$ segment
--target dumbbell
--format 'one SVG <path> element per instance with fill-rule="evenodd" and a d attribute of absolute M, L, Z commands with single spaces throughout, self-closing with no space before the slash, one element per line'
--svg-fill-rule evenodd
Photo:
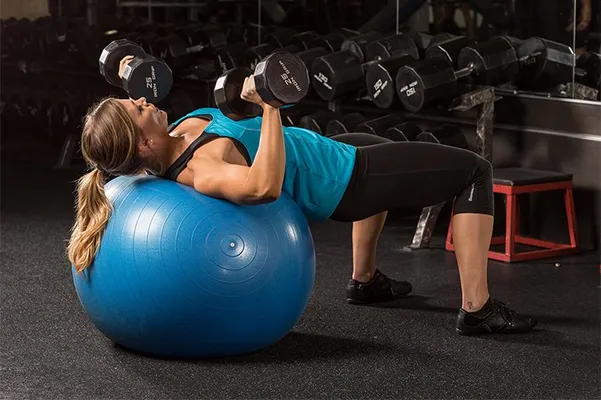
<path fill-rule="evenodd" d="M 421 132 L 416 136 L 415 141 L 420 142 L 425 142 L 436 143 L 454 147 L 463 149 L 470 150 L 469 144 L 460 127 L 452 124 L 445 124 L 433 130 Z"/>
<path fill-rule="evenodd" d="M 388 127 L 380 136 L 387 138 L 393 141 L 415 141 L 418 135 L 422 133 L 422 129 L 414 122 L 408 121 L 392 126 Z"/>
<path fill-rule="evenodd" d="M 363 62 L 368 43 L 358 44 L 364 40 L 354 40 L 353 43 L 346 46 L 347 50 L 340 51 L 317 58 L 313 62 L 311 67 L 312 73 L 311 77 L 312 85 L 319 97 L 326 101 L 330 101 L 345 95 L 359 92 L 366 89 L 366 76 L 369 66 L 377 62 L 373 61 Z M 397 68 L 405 64 L 410 61 L 415 60 L 417 55 L 414 50 L 414 46 L 409 46 L 406 50 L 401 49 L 385 61 L 388 68 Z M 375 81 L 371 86 L 375 86 Z"/>
<path fill-rule="evenodd" d="M 301 117 L 297 127 L 305 128 L 325 136 L 326 134 L 326 128 L 329 122 L 334 119 L 339 118 L 339 114 L 335 112 L 328 110 L 321 110 Z"/>
<path fill-rule="evenodd" d="M 403 52 L 413 55 L 417 59 L 424 59 L 426 51 L 428 47 L 433 45 L 450 39 L 455 36 L 446 33 L 433 36 L 424 33 L 416 32 L 409 32 L 407 33 L 397 34 L 385 37 L 374 41 L 368 44 L 366 52 L 367 60 L 374 61 L 390 58 L 394 53 Z"/>
<path fill-rule="evenodd" d="M 532 90 L 546 90 L 554 86 L 571 81 L 575 65 L 574 52 L 571 47 L 557 42 L 538 37 L 532 37 L 521 42 L 517 42 L 516 50 L 519 66 L 519 71 L 514 81 L 517 87 Z"/>
<path fill-rule="evenodd" d="M 272 32 L 265 34 L 264 39 L 265 43 L 269 43 L 276 48 L 280 48 L 284 47 L 290 43 L 291 39 L 297 32 L 293 29 L 280 27 L 276 27 Z"/>
<path fill-rule="evenodd" d="M 327 124 L 325 132 L 325 136 L 329 137 L 340 134 L 356 132 L 357 130 L 357 126 L 367 120 L 365 116 L 359 113 L 355 112 L 356 113 L 350 113 L 340 117 L 330 120 Z"/>
<path fill-rule="evenodd" d="M 394 114 L 391 114 L 383 116 L 360 123 L 356 128 L 356 131 L 375 135 L 385 137 L 386 131 L 391 128 L 401 124 L 405 121 L 400 115 Z"/>
<path fill-rule="evenodd" d="M 163 60 L 149 55 L 138 45 L 126 39 L 121 39 L 112 42 L 103 49 L 98 62 L 100 72 L 110 84 L 124 89 L 130 97 L 136 99 L 144 96 L 149 103 L 157 103 L 166 97 L 172 87 L 173 81 L 172 71 Z M 126 66 L 122 78 L 118 76 L 120 60 L 127 55 L 131 55 L 135 58 Z"/>
<path fill-rule="evenodd" d="M 438 43 L 435 43 L 428 47 L 425 53 L 425 59 L 441 58 L 444 59 L 455 68 L 457 67 L 458 56 L 463 49 L 469 47 L 474 47 L 475 43 L 472 39 L 464 36 L 457 36 Z"/>
<path fill-rule="evenodd" d="M 453 65 L 446 56 L 437 56 L 402 67 L 398 72 L 396 78 L 396 90 L 403 105 L 408 111 L 416 112 L 442 99 L 453 98 L 458 92 L 458 80 L 472 75 L 478 84 L 494 86 L 508 81 L 515 75 L 518 59 L 511 41 L 506 37 L 498 37 L 471 47 L 466 47 L 459 52 L 457 65 L 463 67 L 457 71 L 454 70 Z"/>
<path fill-rule="evenodd" d="M 395 54 L 387 58 L 372 62 L 367 65 L 365 69 L 365 83 L 368 95 L 374 104 L 380 108 L 390 108 L 399 102 L 399 98 L 395 86 L 395 78 L 398 71 L 401 67 L 411 64 L 418 60 L 414 57 L 417 53 L 410 55 L 408 54 L 402 55 L 398 53 L 393 53 Z M 409 46 L 413 42 L 407 42 Z"/>
<path fill-rule="evenodd" d="M 589 51 L 579 56 L 576 63 L 576 68 L 575 72 L 576 80 L 580 83 L 587 86 L 601 91 L 601 54 L 596 53 Z"/>
<path fill-rule="evenodd" d="M 377 39 L 363 44 L 365 50 L 356 50 L 362 46 L 346 46 L 351 49 L 355 48 L 353 52 L 358 58 L 364 54 L 367 59 L 371 61 L 362 65 L 362 71 L 365 78 L 364 86 L 352 89 L 344 83 L 343 87 L 350 92 L 366 87 L 369 96 L 376 105 L 381 108 L 390 108 L 398 99 L 395 88 L 394 79 L 397 71 L 400 67 L 411 63 L 420 58 L 420 54 L 425 51 L 424 47 L 433 44 L 446 40 L 449 36 L 447 34 L 434 36 L 413 32 L 406 34 L 399 34 Z M 336 68 L 332 67 L 332 77 L 322 71 L 323 76 L 315 77 L 313 82 L 321 80 L 326 89 L 335 85 L 331 83 L 331 78 L 335 77 Z M 351 71 L 351 64 L 354 70 L 354 77 L 359 76 L 359 70 L 356 65 L 349 63 L 345 70 Z M 341 60 L 341 55 L 333 56 L 334 62 Z M 332 92 L 332 98 L 324 98 L 324 100 L 330 100 L 338 96 Z"/>
<path fill-rule="evenodd" d="M 228 71 L 217 79 L 214 89 L 215 103 L 224 115 L 234 120 L 256 117 L 261 113 L 261 106 L 244 100 L 240 96 L 245 78 L 253 75 L 257 92 L 266 104 L 276 107 L 297 103 L 306 95 L 309 87 L 309 78 L 307 69 L 303 62 L 294 54 L 281 53 L 273 53 L 258 63 L 253 73 L 249 68 L 239 67 Z"/>
<path fill-rule="evenodd" d="M 280 51 L 297 54 L 305 63 L 309 70 L 312 62 L 314 59 L 335 51 L 339 51 L 344 41 L 352 37 L 359 36 L 358 32 L 342 28 L 340 28 L 335 31 L 323 36 L 320 36 L 314 32 L 310 31 L 292 35 L 286 42 L 282 37 L 276 42 L 271 35 L 271 40 L 263 44 L 251 47 L 246 50 L 245 55 L 246 65 L 253 69 L 255 64 L 262 59 L 273 52 Z M 278 46 L 278 44 L 283 44 L 287 43 L 283 46 Z"/>
<path fill-rule="evenodd" d="M 165 60 L 171 67 L 187 67 L 204 58 L 211 59 L 217 64 L 216 58 L 214 52 L 215 50 L 226 46 L 225 34 L 217 27 L 209 25 L 199 27 L 196 25 L 192 26 L 177 28 L 174 33 L 162 37 L 158 39 L 158 54 L 154 54 Z"/>

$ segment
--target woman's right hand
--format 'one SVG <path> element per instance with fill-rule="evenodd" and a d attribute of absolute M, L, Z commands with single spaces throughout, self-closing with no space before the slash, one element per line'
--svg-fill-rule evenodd
<path fill-rule="evenodd" d="M 263 100 L 257 92 L 256 89 L 254 77 L 253 74 L 245 79 L 243 85 L 240 97 L 244 100 L 258 105 L 264 107 L 265 104 Z"/>
<path fill-rule="evenodd" d="M 129 55 L 127 56 L 126 56 L 122 59 L 121 60 L 119 64 L 119 70 L 118 74 L 119 78 L 123 78 L 126 66 L 133 60 L 134 56 Z"/>

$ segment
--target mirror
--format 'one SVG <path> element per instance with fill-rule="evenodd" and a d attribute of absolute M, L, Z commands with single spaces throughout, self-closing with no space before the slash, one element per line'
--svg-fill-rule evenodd
<path fill-rule="evenodd" d="M 258 0 L 256 4 L 262 10 L 260 14 L 264 34 L 268 36 L 275 26 L 292 29 L 298 32 L 313 31 L 322 36 L 341 27 L 362 32 L 376 31 L 385 34 L 410 31 L 425 32 L 435 35 L 444 33 L 465 36 L 480 43 L 498 35 L 506 35 L 522 40 L 537 36 L 557 43 L 551 45 L 554 55 L 560 64 L 550 78 L 537 81 L 530 73 L 524 83 L 502 85 L 502 89 L 536 96 L 571 98 L 599 101 L 599 88 L 600 19 L 599 1 L 591 0 L 466 0 L 460 1 L 438 0 L 382 0 L 378 1 L 344 0 L 319 1 L 315 0 L 293 1 Z M 543 52 L 547 45 L 539 42 Z M 530 49 L 530 54 L 537 51 Z"/>

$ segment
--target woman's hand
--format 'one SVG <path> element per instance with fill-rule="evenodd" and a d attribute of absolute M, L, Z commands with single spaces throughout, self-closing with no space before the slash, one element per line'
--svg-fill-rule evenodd
<path fill-rule="evenodd" d="M 134 56 L 128 55 L 129 56 L 125 56 L 120 62 L 119 65 L 119 69 L 118 76 L 121 78 L 123 78 L 126 66 L 133 60 Z"/>
<path fill-rule="evenodd" d="M 253 74 L 245 79 L 243 85 L 240 97 L 244 100 L 258 105 L 263 108 L 266 104 L 257 92 Z"/>

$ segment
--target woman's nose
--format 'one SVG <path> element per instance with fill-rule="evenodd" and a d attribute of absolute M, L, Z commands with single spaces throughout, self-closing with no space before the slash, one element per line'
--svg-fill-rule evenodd
<path fill-rule="evenodd" d="M 147 101 L 145 97 L 141 97 L 133 101 L 137 104 L 140 105 L 147 105 Z"/>

